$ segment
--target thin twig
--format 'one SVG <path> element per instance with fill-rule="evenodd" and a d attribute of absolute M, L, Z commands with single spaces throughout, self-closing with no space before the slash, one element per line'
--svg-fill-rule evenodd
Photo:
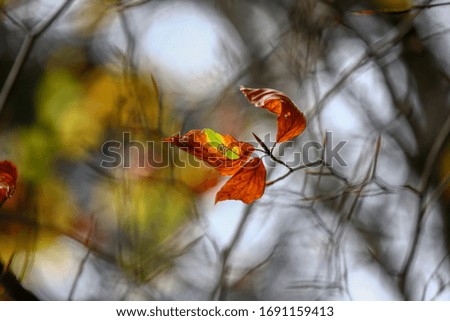
<path fill-rule="evenodd" d="M 151 2 L 153 0 L 138 0 L 134 1 L 131 1 L 127 3 L 124 3 L 120 6 L 124 9 L 127 9 L 138 6 Z"/>
<path fill-rule="evenodd" d="M 406 293 L 406 282 L 413 265 L 414 259 L 418 250 L 423 227 L 427 210 L 427 203 L 425 198 L 425 194 L 429 187 L 432 171 L 437 160 L 440 152 L 445 144 L 450 133 L 450 116 L 448 116 L 437 136 L 426 158 L 424 169 L 422 173 L 418 189 L 422 192 L 419 198 L 419 203 L 417 216 L 414 229 L 414 234 L 411 245 L 406 255 L 400 275 L 399 282 L 399 286 L 403 293 Z"/>
<path fill-rule="evenodd" d="M 394 47 L 407 33 L 411 29 L 413 20 L 421 12 L 418 11 L 404 20 L 398 25 L 396 33 L 392 36 L 388 33 L 387 36 L 380 40 L 369 46 L 364 54 L 350 67 L 340 75 L 339 79 L 322 97 L 316 104 L 314 108 L 307 113 L 307 118 L 309 119 L 319 114 L 329 100 L 346 84 L 348 79 L 357 71 L 371 61 L 374 56 L 378 58 L 388 53 L 390 49 Z"/>
<path fill-rule="evenodd" d="M 446 261 L 449 256 L 450 256 L 450 252 L 447 252 L 443 257 L 434 270 L 427 280 L 422 294 L 421 300 L 424 301 L 426 296 L 426 294 L 428 291 L 429 285 L 430 285 L 432 280 L 437 274 L 439 270 Z"/>
<path fill-rule="evenodd" d="M 331 244 L 333 244 L 334 240 L 334 236 L 333 232 L 327 225 L 320 215 L 313 207 L 315 203 L 316 200 L 314 199 L 311 204 L 311 209 L 313 216 L 313 217 L 317 222 L 318 226 L 326 233 Z M 319 173 L 320 173 L 316 183 L 315 190 L 319 190 L 323 176 L 324 169 L 327 167 L 323 166 L 320 166 Z M 327 135 L 324 135 L 323 140 L 323 145 L 322 143 L 323 148 L 320 157 L 320 159 L 325 159 L 325 150 L 326 152 L 328 142 L 327 141 Z"/>
<path fill-rule="evenodd" d="M 0 114 L 3 109 L 20 72 L 23 67 L 25 62 L 31 51 L 35 42 L 54 22 L 63 12 L 67 10 L 74 0 L 66 0 L 48 19 L 43 21 L 36 26 L 26 34 L 25 38 L 22 43 L 21 47 L 0 92 Z"/>
<path fill-rule="evenodd" d="M 0 224 L 3 221 L 16 223 L 21 224 L 27 227 L 31 227 L 36 229 L 49 231 L 56 234 L 64 236 L 78 243 L 83 246 L 85 246 L 85 239 L 81 237 L 52 225 L 44 224 L 33 219 L 24 216 L 10 215 L 5 213 L 1 213 L 0 218 Z M 113 263 L 117 260 L 112 255 L 93 245 L 89 246 L 94 254 L 99 257 L 103 260 L 110 263 Z"/>
<path fill-rule="evenodd" d="M 440 3 L 435 3 L 421 4 L 417 4 L 412 6 L 413 9 L 426 9 L 433 8 L 441 6 L 446 6 L 450 5 L 450 2 L 444 2 Z"/>
<path fill-rule="evenodd" d="M 164 129 L 163 131 L 164 120 L 163 115 L 164 117 L 164 111 L 163 98 L 157 82 L 154 76 L 152 75 L 151 74 L 152 84 L 154 89 L 158 97 L 158 116 L 157 127 L 157 131 L 160 136 L 160 137 L 164 137 Z"/>
<path fill-rule="evenodd" d="M 120 19 L 121 27 L 125 36 L 127 44 L 126 51 L 124 67 L 124 73 L 125 77 L 129 77 L 133 74 L 135 69 L 134 66 L 135 39 L 130 27 L 129 23 L 128 18 L 124 10 L 123 11 L 120 6 L 118 12 Z"/>
<path fill-rule="evenodd" d="M 286 178 L 294 172 L 298 170 L 304 169 L 310 167 L 316 167 L 324 164 L 325 163 L 321 160 L 319 160 L 307 164 L 301 165 L 297 167 L 291 168 L 293 167 L 288 167 L 289 169 L 289 171 L 283 175 L 271 181 L 266 182 L 266 186 L 270 186 Z"/>
<path fill-rule="evenodd" d="M 92 251 L 90 244 L 91 239 L 95 230 L 95 222 L 91 216 L 91 222 L 87 237 L 86 238 L 85 242 L 85 246 L 88 249 L 85 255 L 81 261 L 79 265 L 78 271 L 68 295 L 68 301 L 72 301 L 78 284 L 78 282 L 84 270 L 84 267 Z"/>
<path fill-rule="evenodd" d="M 21 29 L 27 32 L 29 31 L 28 27 L 19 20 L 14 17 L 15 16 L 10 15 L 8 11 L 3 7 L 0 7 L 0 12 L 4 14 L 7 19 L 16 26 Z"/>
<path fill-rule="evenodd" d="M 254 272 L 263 266 L 268 262 L 269 262 L 275 253 L 277 249 L 278 245 L 275 245 L 273 249 L 271 251 L 268 256 L 261 261 L 250 268 L 242 274 L 240 278 L 236 281 L 235 281 L 233 285 L 229 286 L 232 288 L 236 287 L 239 284 Z"/>
<path fill-rule="evenodd" d="M 253 207 L 255 203 L 251 203 L 246 207 L 244 212 L 239 222 L 238 227 L 233 236 L 231 241 L 227 247 L 222 250 L 222 262 L 220 271 L 218 281 L 211 295 L 211 299 L 225 300 L 228 293 L 227 289 L 228 287 L 226 278 L 228 274 L 229 268 L 229 259 L 235 248 L 242 236 L 249 218 L 251 215 Z"/>
<path fill-rule="evenodd" d="M 442 126 L 441 129 L 436 137 L 432 146 L 427 156 L 426 162 L 421 177 L 419 187 L 418 189 L 423 192 L 427 189 L 431 176 L 432 171 L 438 159 L 437 155 L 438 156 L 448 137 L 450 133 L 450 115 L 449 115 Z"/>
<path fill-rule="evenodd" d="M 350 208 L 345 216 L 343 214 L 340 218 L 337 224 L 334 232 L 337 236 L 336 237 L 337 242 L 335 243 L 339 243 L 343 238 L 345 234 L 345 229 L 341 226 L 346 222 L 350 222 L 352 219 L 359 203 L 361 197 L 366 186 L 372 181 L 373 181 L 373 177 L 376 173 L 376 168 L 377 160 L 379 156 L 380 150 L 379 146 L 381 146 L 381 134 L 377 140 L 375 144 L 375 152 L 373 158 L 372 164 L 368 169 L 362 183 L 360 188 L 356 190 L 356 194 L 353 200 L 351 201 Z M 344 204 L 345 200 L 343 197 L 342 204 Z"/>

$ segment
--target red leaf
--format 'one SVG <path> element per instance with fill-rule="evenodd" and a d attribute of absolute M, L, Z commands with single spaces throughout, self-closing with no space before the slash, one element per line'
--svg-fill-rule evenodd
<path fill-rule="evenodd" d="M 192 130 L 180 137 L 178 134 L 164 140 L 191 154 L 215 168 L 223 175 L 233 175 L 247 162 L 254 149 L 252 145 L 246 142 L 241 142 L 229 135 L 221 135 L 208 128 L 203 130 Z"/>
<path fill-rule="evenodd" d="M 226 200 L 240 200 L 247 204 L 251 203 L 263 195 L 265 188 L 266 171 L 263 163 L 261 159 L 257 157 L 255 157 L 248 162 L 232 177 L 226 183 L 216 195 L 215 203 Z"/>
<path fill-rule="evenodd" d="M 278 115 L 278 123 L 277 142 L 283 142 L 291 139 L 302 133 L 306 127 L 306 119 L 304 115 L 291 100 L 291 99 L 281 92 L 276 90 L 267 88 L 257 89 L 249 88 L 241 86 L 240 89 L 249 101 L 257 107 L 264 108 Z"/>
<path fill-rule="evenodd" d="M 15 165 L 6 159 L 5 161 L 0 162 L 0 204 L 3 204 L 7 199 L 12 197 L 15 191 L 16 182 L 18 175 L 17 169 Z"/>

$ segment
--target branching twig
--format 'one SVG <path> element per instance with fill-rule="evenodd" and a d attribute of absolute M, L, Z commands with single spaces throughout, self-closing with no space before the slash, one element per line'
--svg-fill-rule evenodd
<path fill-rule="evenodd" d="M 432 170 L 438 158 L 438 156 L 446 140 L 450 133 L 450 116 L 448 116 L 444 124 L 438 134 L 427 156 L 424 168 L 421 177 L 418 190 L 422 193 L 419 197 L 419 203 L 417 216 L 414 229 L 414 234 L 411 245 L 408 251 L 400 273 L 399 286 L 403 293 L 406 293 L 407 278 L 408 278 L 415 257 L 420 243 L 420 238 L 422 234 L 422 230 L 427 210 L 427 203 L 425 199 L 425 195 L 429 187 Z"/>
<path fill-rule="evenodd" d="M 294 172 L 299 170 L 311 167 L 316 167 L 324 164 L 325 163 L 321 160 L 319 160 L 306 164 L 304 164 L 294 168 L 286 166 L 288 167 L 289 171 L 285 174 L 271 181 L 266 182 L 266 186 L 270 186 L 286 178 Z"/>
<path fill-rule="evenodd" d="M 271 251 L 268 256 L 261 261 L 250 268 L 242 274 L 240 278 L 236 281 L 234 283 L 231 287 L 231 288 L 235 287 L 239 284 L 255 271 L 263 266 L 268 262 L 270 261 L 276 251 L 278 246 L 276 245 Z"/>
<path fill-rule="evenodd" d="M 35 42 L 55 21 L 63 12 L 65 12 L 74 1 L 75 0 L 66 0 L 48 19 L 43 21 L 36 26 L 27 33 L 15 60 L 5 81 L 0 92 L 0 114 L 3 109 L 11 91 L 24 64 L 32 49 Z"/>
<path fill-rule="evenodd" d="M 340 75 L 339 79 L 322 97 L 316 104 L 316 105 L 311 111 L 307 113 L 307 118 L 310 119 L 316 115 L 318 115 L 330 98 L 332 98 L 346 83 L 349 78 L 357 71 L 367 64 L 374 56 L 378 58 L 384 55 L 402 39 L 407 33 L 411 29 L 413 20 L 421 11 L 417 11 L 401 22 L 398 26 L 396 32 L 393 36 L 389 34 L 375 43 L 369 46 L 364 54 L 350 67 Z"/>
<path fill-rule="evenodd" d="M 447 252 L 443 257 L 436 267 L 432 274 L 430 275 L 425 284 L 425 287 L 422 294 L 421 300 L 424 301 L 426 297 L 427 292 L 432 280 L 437 274 L 439 270 L 446 261 L 449 256 L 450 256 L 450 252 Z"/>
<path fill-rule="evenodd" d="M 29 31 L 26 25 L 24 24 L 13 16 L 9 14 L 9 13 L 4 7 L 0 7 L 0 12 L 4 14 L 7 19 L 16 26 L 21 29 L 25 31 Z"/>

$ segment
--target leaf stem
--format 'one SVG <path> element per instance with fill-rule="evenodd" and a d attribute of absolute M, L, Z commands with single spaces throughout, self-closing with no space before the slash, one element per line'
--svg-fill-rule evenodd
<path fill-rule="evenodd" d="M 435 3 L 421 4 L 413 5 L 412 8 L 415 9 L 427 9 L 435 7 L 450 5 L 450 2 L 444 2 L 440 3 Z"/>
<path fill-rule="evenodd" d="M 253 132 L 253 135 L 263 149 L 264 150 L 258 149 L 254 149 L 266 154 L 268 156 L 274 161 L 284 166 L 290 170 L 288 171 L 292 171 L 292 168 L 284 162 L 278 158 L 273 155 L 274 148 L 275 148 L 277 143 L 275 142 L 273 146 L 269 149 L 267 145 L 255 134 Z"/>
<path fill-rule="evenodd" d="M 280 159 L 274 156 L 272 150 L 268 155 L 272 160 L 286 167 L 289 171 L 290 172 L 294 171 L 293 170 L 293 168 L 291 167 L 283 161 Z"/>

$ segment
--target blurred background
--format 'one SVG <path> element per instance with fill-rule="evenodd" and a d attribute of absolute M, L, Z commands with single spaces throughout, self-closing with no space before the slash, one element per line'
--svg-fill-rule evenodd
<path fill-rule="evenodd" d="M 15 195 L 0 208 L 0 299 L 8 300 L 450 300 L 450 55 L 450 5 L 425 8 L 439 1 L 253 0 L 94 0 L 4 0 L 0 2 L 0 157 L 16 163 L 19 173 Z M 252 140 L 252 131 L 262 137 L 276 134 L 276 119 L 267 112 L 255 110 L 239 92 L 239 85 L 274 88 L 285 92 L 308 117 L 308 129 L 291 144 L 280 145 L 275 151 L 284 160 L 293 164 L 305 143 L 315 141 L 332 147 L 343 141 L 347 142 L 339 152 L 346 164 L 333 163 L 298 171 L 266 189 L 264 196 L 250 206 L 233 200 L 214 204 L 214 196 L 224 181 L 213 169 L 196 165 L 190 156 L 161 143 L 162 138 L 193 129 L 210 128 L 241 140 Z M 112 169 L 100 165 L 106 160 L 105 147 L 111 141 L 121 142 L 113 149 L 122 162 Z M 283 175 L 287 168 L 269 166 L 268 181 Z M 359 11 L 371 9 L 376 12 L 367 16 Z"/>

